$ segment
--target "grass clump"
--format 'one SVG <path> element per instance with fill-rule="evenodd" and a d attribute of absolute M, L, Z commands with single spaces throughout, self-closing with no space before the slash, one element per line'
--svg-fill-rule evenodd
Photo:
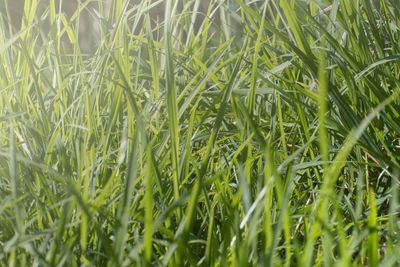
<path fill-rule="evenodd" d="M 80 11 L 93 6 L 80 6 L 70 19 L 58 12 L 53 0 L 43 12 L 38 9 L 38 0 L 26 0 L 20 29 L 14 27 L 8 12 L 2 11 L 0 18 L 0 102 L 0 263 L 6 266 L 74 266 L 199 265 L 246 266 L 257 265 L 394 266 L 400 263 L 398 228 L 400 139 L 399 36 L 400 19 L 396 1 L 308 1 L 274 0 L 249 3 L 243 0 L 211 1 L 208 9 L 200 10 L 200 1 L 145 1 L 135 4 L 124 1 L 112 1 L 108 9 L 100 0 L 92 14 L 100 30 L 100 38 L 91 51 L 81 51 L 83 37 L 79 33 Z M 162 4 L 169 15 L 166 19 L 154 18 L 150 9 Z M 50 26 L 47 32 L 42 28 L 43 22 Z"/>

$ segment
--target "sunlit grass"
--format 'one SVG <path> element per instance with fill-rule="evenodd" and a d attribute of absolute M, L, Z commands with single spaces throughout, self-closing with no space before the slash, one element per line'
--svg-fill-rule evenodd
<path fill-rule="evenodd" d="M 126 1 L 113 1 L 108 12 L 101 3 L 92 20 L 100 25 L 101 37 L 90 52 L 80 49 L 85 37 L 79 35 L 79 9 L 70 20 L 55 8 L 53 0 L 43 14 L 37 9 L 38 1 L 26 0 L 24 21 L 18 29 L 9 24 L 10 18 L 2 9 L 0 21 L 0 172 L 0 266 L 132 266 L 141 265 L 301 266 L 322 265 L 353 266 L 400 265 L 398 210 L 400 143 L 400 46 L 400 17 L 397 0 L 341 1 L 313 1 L 273 0 L 250 3 L 242 0 L 212 1 L 206 13 L 199 9 L 200 1 L 164 1 L 168 18 L 155 27 L 151 22 L 148 0 L 132 6 Z M 49 33 L 44 30 L 43 23 L 49 23 Z"/>

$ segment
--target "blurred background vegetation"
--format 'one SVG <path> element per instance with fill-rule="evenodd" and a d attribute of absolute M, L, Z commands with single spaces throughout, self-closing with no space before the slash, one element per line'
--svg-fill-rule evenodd
<path fill-rule="evenodd" d="M 98 45 L 101 38 L 100 22 L 101 18 L 108 17 L 112 7 L 112 0 L 89 1 L 85 0 L 70 0 L 66 1 L 60 0 L 55 1 L 57 13 L 65 16 L 66 22 L 73 24 L 78 23 L 79 35 L 79 42 L 81 50 L 87 52 L 93 50 L 94 46 Z M 0 3 L 0 13 L 6 14 L 6 23 L 16 31 L 20 29 L 23 19 L 25 0 L 2 0 Z M 197 9 L 197 18 L 194 24 L 195 29 L 199 28 L 206 15 L 210 2 L 209 0 L 199 1 L 198 6 L 194 6 L 194 1 L 185 1 L 189 4 L 184 6 L 183 1 L 179 1 L 178 11 Z M 153 1 L 149 12 L 152 22 L 152 28 L 156 28 L 163 23 L 165 10 L 165 1 Z M 48 14 L 49 0 L 38 0 L 39 7 L 34 21 L 40 25 L 43 32 L 50 32 L 50 26 L 46 17 Z M 124 0 L 123 2 L 129 1 L 128 9 L 134 10 L 134 7 L 142 4 L 146 1 L 136 0 Z M 138 35 L 141 31 L 144 24 L 142 18 L 135 26 L 136 28 L 134 32 Z M 213 11 L 211 19 L 217 24 L 220 22 L 219 13 Z M 132 23 L 135 19 L 135 12 L 132 13 L 128 21 Z M 239 24 L 234 27 L 238 28 Z M 79 22 L 75 21 L 79 18 Z"/>

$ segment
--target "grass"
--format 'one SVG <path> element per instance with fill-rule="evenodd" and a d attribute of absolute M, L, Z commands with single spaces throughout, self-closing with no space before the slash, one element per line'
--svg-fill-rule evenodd
<path fill-rule="evenodd" d="M 54 0 L 50 0 L 49 8 L 42 14 L 36 0 L 26 0 L 21 28 L 14 28 L 7 11 L 1 11 L 0 23 L 0 118 L 0 265 L 9 266 L 186 266 L 190 265 L 211 266 L 298 266 L 398 266 L 400 262 L 398 214 L 399 210 L 400 138 L 400 46 L 400 15 L 395 0 L 346 1 L 342 0 L 310 1 L 273 0 L 249 3 L 242 0 L 212 1 L 207 11 L 200 10 L 200 1 L 163 1 L 170 16 L 160 24 L 150 24 L 149 0 L 133 6 L 124 1 L 113 1 L 108 12 L 100 1 L 93 18 L 100 24 L 101 37 L 91 51 L 81 51 L 84 36 L 79 36 L 80 11 L 90 6 L 81 5 L 71 18 L 57 12 Z M 48 23 L 49 32 L 42 26 Z"/>

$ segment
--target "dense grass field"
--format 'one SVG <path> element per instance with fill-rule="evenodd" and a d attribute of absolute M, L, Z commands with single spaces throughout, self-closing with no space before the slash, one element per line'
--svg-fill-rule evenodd
<path fill-rule="evenodd" d="M 44 13 L 37 11 L 38 0 L 26 0 L 21 27 L 13 27 L 9 12 L 2 12 L 0 18 L 0 193 L 0 266 L 366 266 L 400 266 L 399 203 L 400 151 L 400 3 L 396 0 L 355 1 L 351 0 L 272 0 L 266 1 L 224 0 L 212 1 L 206 13 L 199 9 L 200 0 L 164 0 L 166 16 L 159 24 L 151 23 L 149 8 L 161 2 L 142 1 L 137 5 L 129 5 L 128 1 L 114 0 L 110 10 L 105 10 L 101 1 L 94 2 L 98 9 L 92 12 L 93 22 L 100 25 L 100 39 L 88 52 L 80 49 L 83 37 L 79 34 L 80 7 L 71 18 L 59 13 L 54 0 L 50 0 Z"/>

